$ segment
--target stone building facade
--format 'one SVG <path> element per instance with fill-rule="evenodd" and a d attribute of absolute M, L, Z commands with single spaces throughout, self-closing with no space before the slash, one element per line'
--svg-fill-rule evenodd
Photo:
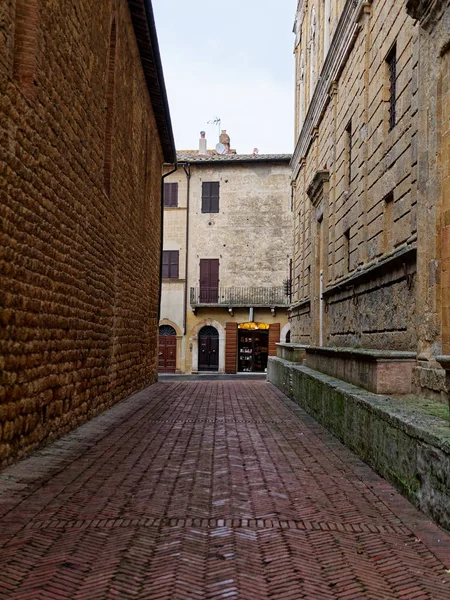
<path fill-rule="evenodd" d="M 0 463 L 5 464 L 69 430 L 128 395 L 155 381 L 157 374 L 157 349 L 162 163 L 174 161 L 174 144 L 151 4 L 148 0 L 58 0 L 7 0 L 0 3 L 0 228 Z"/>
<path fill-rule="evenodd" d="M 292 227 L 289 155 L 240 155 L 231 149 L 228 135 L 224 132 L 221 137 L 223 154 L 207 150 L 205 138 L 200 139 L 200 151 L 178 152 L 178 170 L 165 179 L 166 190 L 164 216 L 164 265 L 161 309 L 160 372 L 212 372 L 264 371 L 268 353 L 275 354 L 275 343 L 281 339 L 285 341 L 289 331 L 287 315 L 288 297 L 285 293 L 284 282 L 289 279 Z M 266 349 L 264 358 L 260 356 L 261 348 Z"/>
<path fill-rule="evenodd" d="M 442 43 L 448 32 L 447 2 L 365 1 L 299 0 L 295 24 L 296 88 L 296 147 L 292 163 L 295 200 L 293 303 L 291 307 L 292 341 L 307 345 L 399 351 L 418 357 L 411 373 L 411 390 L 444 398 L 445 374 L 436 358 L 449 348 L 447 337 L 449 329 L 444 296 L 446 270 L 445 249 L 445 183 L 436 175 L 449 156 L 445 141 L 448 88 L 447 47 Z M 435 34 L 425 31 L 418 12 L 429 14 L 432 5 L 440 5 Z M 417 13 L 411 6 L 421 6 Z"/>

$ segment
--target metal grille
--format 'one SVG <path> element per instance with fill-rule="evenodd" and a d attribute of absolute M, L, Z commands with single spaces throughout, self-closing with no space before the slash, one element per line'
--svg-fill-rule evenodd
<path fill-rule="evenodd" d="M 200 330 L 199 334 L 199 338 L 217 338 L 218 336 L 218 331 L 212 326 L 205 326 Z"/>
<path fill-rule="evenodd" d="M 396 79 L 397 75 L 396 58 L 396 47 L 395 44 L 387 58 L 387 61 L 389 73 L 389 132 L 395 127 L 396 123 Z"/>
<path fill-rule="evenodd" d="M 168 325 L 163 325 L 159 327 L 159 335 L 163 337 L 174 336 L 176 336 L 176 331 L 172 326 Z"/>
<path fill-rule="evenodd" d="M 190 293 L 191 306 L 211 305 L 232 307 L 243 306 L 249 307 L 253 306 L 258 307 L 287 306 L 289 302 L 285 295 L 283 286 L 277 287 L 265 287 L 253 288 L 239 287 L 223 288 L 219 287 L 209 288 L 202 287 L 200 288 L 191 288 Z"/>

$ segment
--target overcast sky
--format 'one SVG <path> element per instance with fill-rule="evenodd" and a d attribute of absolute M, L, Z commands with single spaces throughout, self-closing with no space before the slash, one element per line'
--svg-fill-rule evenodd
<path fill-rule="evenodd" d="M 294 81 L 293 36 L 292 32 L 297 0 L 229 0 L 222 2 L 207 0 L 152 0 L 159 40 L 177 150 L 198 148 L 199 131 L 206 130 L 209 148 L 213 148 L 218 141 L 218 127 L 206 123 L 216 117 L 221 117 L 222 129 L 226 129 L 231 138 L 231 145 L 240 153 L 251 153 L 256 146 L 261 153 L 289 153 L 293 151 Z"/>

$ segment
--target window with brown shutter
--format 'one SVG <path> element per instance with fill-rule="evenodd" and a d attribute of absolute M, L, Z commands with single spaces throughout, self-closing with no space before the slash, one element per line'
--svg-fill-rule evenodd
<path fill-rule="evenodd" d="M 173 183 L 164 183 L 164 207 L 171 208 L 178 207 L 178 183 L 177 182 Z"/>
<path fill-rule="evenodd" d="M 219 192 L 220 182 L 202 182 L 202 213 L 219 213 Z"/>
<path fill-rule="evenodd" d="M 179 251 L 163 251 L 163 252 L 162 278 L 168 278 L 179 279 Z"/>

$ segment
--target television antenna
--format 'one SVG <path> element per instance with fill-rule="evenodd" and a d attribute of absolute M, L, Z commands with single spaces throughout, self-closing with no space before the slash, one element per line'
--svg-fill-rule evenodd
<path fill-rule="evenodd" d="M 210 120 L 206 123 L 211 124 L 219 126 L 218 127 L 218 132 L 220 136 L 221 126 L 221 118 L 216 116 L 211 120 Z"/>

